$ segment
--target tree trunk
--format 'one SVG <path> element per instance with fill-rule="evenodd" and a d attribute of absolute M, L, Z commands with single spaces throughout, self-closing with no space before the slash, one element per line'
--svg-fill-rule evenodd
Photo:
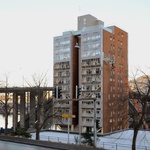
<path fill-rule="evenodd" d="M 136 140 L 139 128 L 138 130 L 138 128 L 134 128 L 133 138 L 132 143 L 132 150 L 136 150 Z"/>
<path fill-rule="evenodd" d="M 36 127 L 36 140 L 40 140 L 40 128 L 38 127 Z"/>
<path fill-rule="evenodd" d="M 132 150 L 136 150 L 136 139 L 137 139 L 138 132 L 143 123 L 143 117 L 144 115 L 140 119 L 139 123 L 134 127 L 134 130 L 133 129 L 134 133 L 133 133 L 133 140 L 132 140 Z M 144 114 L 144 113 L 143 113 Z"/>
<path fill-rule="evenodd" d="M 5 113 L 5 127 L 4 134 L 7 135 L 8 122 L 8 115 L 9 114 Z"/>
<path fill-rule="evenodd" d="M 7 91 L 5 94 L 5 127 L 4 134 L 7 135 L 8 121 L 8 112 L 7 99 Z"/>

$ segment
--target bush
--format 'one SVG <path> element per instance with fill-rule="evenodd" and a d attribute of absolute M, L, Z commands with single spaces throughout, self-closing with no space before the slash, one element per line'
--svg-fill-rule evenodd
<path fill-rule="evenodd" d="M 27 138 L 31 138 L 31 134 L 27 132 L 23 129 L 19 129 L 15 131 L 14 131 L 11 132 L 12 137 L 13 136 L 19 136 Z"/>
<path fill-rule="evenodd" d="M 82 133 L 82 140 L 83 138 L 82 142 L 83 144 L 87 144 L 91 146 L 93 146 L 93 142 L 92 135 L 88 132 L 84 133 Z"/>

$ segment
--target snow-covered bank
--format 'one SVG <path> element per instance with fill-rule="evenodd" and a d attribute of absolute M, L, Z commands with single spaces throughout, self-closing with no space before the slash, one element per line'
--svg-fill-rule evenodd
<path fill-rule="evenodd" d="M 122 131 L 105 135 L 106 136 L 99 136 L 97 139 L 97 147 L 100 148 L 100 147 L 103 148 L 111 150 L 129 150 L 131 149 L 133 133 L 133 130 L 125 130 L 123 131 Z M 56 142 L 68 143 L 68 134 L 66 133 L 50 131 L 45 131 L 40 133 L 40 140 Z M 137 141 L 137 150 L 141 150 L 150 149 L 150 131 L 140 131 L 138 132 Z M 71 134 L 70 132 L 69 137 L 69 143 L 74 144 L 76 144 L 76 139 L 79 139 L 79 135 L 77 134 Z M 32 135 L 32 139 L 35 139 L 35 133 L 31 133 Z"/>

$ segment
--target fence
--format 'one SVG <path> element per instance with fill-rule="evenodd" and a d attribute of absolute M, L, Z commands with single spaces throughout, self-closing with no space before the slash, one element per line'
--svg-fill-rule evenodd
<path fill-rule="evenodd" d="M 103 148 L 107 150 L 132 150 L 132 146 L 127 144 L 117 143 L 112 143 L 100 142 L 98 145 L 98 147 Z M 143 146 L 137 145 L 136 148 L 136 150 L 150 150 L 150 147 L 148 146 Z"/>
<path fill-rule="evenodd" d="M 68 138 L 66 137 L 60 137 L 52 136 L 40 135 L 40 139 L 42 140 L 56 142 L 64 143 L 68 143 Z M 70 137 L 69 139 L 69 143 L 72 144 L 78 144 L 78 138 L 75 134 L 74 137 Z M 33 137 L 32 136 L 32 138 L 33 138 Z"/>
<path fill-rule="evenodd" d="M 97 148 L 102 148 L 106 150 L 130 150 L 132 149 L 131 142 L 129 144 L 117 143 L 102 142 L 99 137 L 97 140 Z M 68 143 L 67 133 L 64 137 L 64 135 L 59 135 L 61 134 L 52 136 L 41 134 L 40 135 L 40 139 L 42 140 L 56 142 L 64 143 Z M 79 144 L 79 136 L 77 134 L 71 135 L 70 133 L 69 143 L 72 144 Z M 139 145 L 137 145 L 136 148 L 136 150 L 150 150 L 150 145 L 145 146 Z M 34 139 L 35 134 L 31 134 L 33 135 L 32 138 Z"/>

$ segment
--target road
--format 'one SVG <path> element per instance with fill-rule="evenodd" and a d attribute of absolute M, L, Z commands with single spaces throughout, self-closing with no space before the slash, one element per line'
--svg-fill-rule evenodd
<path fill-rule="evenodd" d="M 55 149 L 49 148 L 41 147 L 30 145 L 16 143 L 3 141 L 0 141 L 0 150 L 57 150 L 59 149 Z"/>
<path fill-rule="evenodd" d="M 4 135 L 0 135 L 0 150 L 71 150 L 69 149 L 74 150 L 100 150 L 100 148 L 89 147 L 87 146 L 82 145 L 68 144 L 57 142 L 59 143 L 48 141 L 36 140 L 24 138 L 18 137 L 8 136 Z"/>

